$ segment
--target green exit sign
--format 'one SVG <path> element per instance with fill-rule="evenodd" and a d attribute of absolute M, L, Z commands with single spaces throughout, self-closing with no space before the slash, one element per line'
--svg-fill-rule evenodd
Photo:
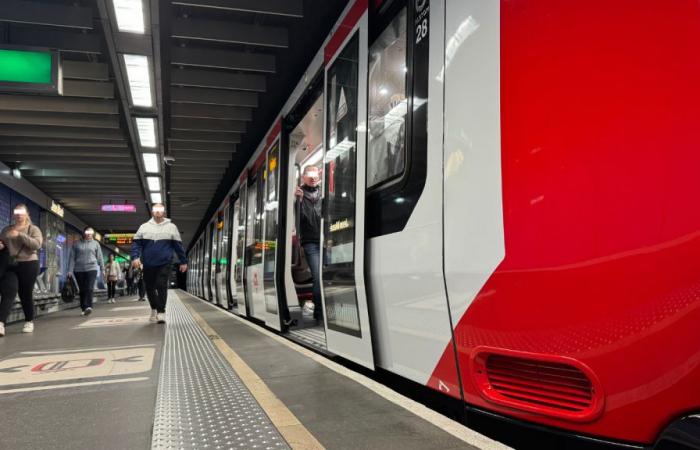
<path fill-rule="evenodd" d="M 45 50 L 10 48 L 0 48 L 0 91 L 58 93 L 59 79 L 59 60 L 57 52 Z"/>

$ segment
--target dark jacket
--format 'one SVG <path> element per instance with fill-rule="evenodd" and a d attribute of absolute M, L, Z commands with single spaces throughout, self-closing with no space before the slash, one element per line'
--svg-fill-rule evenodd
<path fill-rule="evenodd" d="M 303 185 L 302 188 L 304 194 L 300 201 L 300 240 L 302 244 L 311 242 L 320 243 L 321 201 L 321 193 L 319 188 Z"/>

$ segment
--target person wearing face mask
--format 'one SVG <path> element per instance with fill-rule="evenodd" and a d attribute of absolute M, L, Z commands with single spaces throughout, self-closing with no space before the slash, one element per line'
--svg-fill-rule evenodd
<path fill-rule="evenodd" d="M 22 332 L 31 334 L 34 330 L 34 322 L 35 311 L 33 297 L 34 285 L 39 272 L 38 250 L 42 247 L 43 239 L 41 231 L 37 226 L 32 224 L 27 206 L 23 204 L 17 204 L 13 211 L 13 224 L 4 228 L 0 233 L 0 251 L 7 250 L 9 259 L 7 268 L 0 282 L 0 337 L 5 336 L 5 323 L 15 299 L 19 295 L 25 318 L 25 322 Z"/>
<path fill-rule="evenodd" d="M 299 225 L 300 240 L 313 280 L 313 297 L 314 309 L 313 316 L 319 324 L 323 319 L 320 283 L 320 233 L 321 211 L 320 169 L 315 166 L 305 166 L 302 176 L 303 185 L 296 188 L 295 195 L 300 205 L 300 218 Z"/>
<path fill-rule="evenodd" d="M 90 227 L 86 227 L 83 231 L 83 238 L 73 244 L 69 258 L 68 277 L 74 277 L 79 287 L 80 303 L 82 315 L 86 316 L 92 313 L 94 287 L 98 272 L 104 274 L 105 270 L 102 251 L 99 243 L 94 238 L 95 231 Z"/>
<path fill-rule="evenodd" d="M 165 208 L 163 204 L 157 203 L 152 206 L 152 219 L 140 226 L 132 241 L 132 249 L 131 254 L 133 267 L 143 266 L 143 275 L 148 299 L 152 309 L 150 320 L 152 322 L 165 323 L 165 310 L 167 298 L 168 283 L 172 264 L 173 252 L 177 255 L 180 264 L 179 269 L 183 273 L 187 271 L 187 257 L 183 247 L 178 228 L 165 216 Z"/>

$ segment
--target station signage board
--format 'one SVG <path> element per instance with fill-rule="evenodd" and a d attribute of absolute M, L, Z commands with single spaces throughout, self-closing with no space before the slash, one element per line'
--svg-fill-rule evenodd
<path fill-rule="evenodd" d="M 105 235 L 105 240 L 107 243 L 121 245 L 127 245 L 131 244 L 135 233 L 111 233 Z"/>
<path fill-rule="evenodd" d="M 136 213 L 136 206 L 133 204 L 103 204 L 100 211 L 105 212 L 129 213 Z"/>
<path fill-rule="evenodd" d="M 58 52 L 49 50 L 26 47 L 6 46 L 0 46 L 0 91 L 11 92 L 61 94 L 61 80 L 60 61 Z"/>

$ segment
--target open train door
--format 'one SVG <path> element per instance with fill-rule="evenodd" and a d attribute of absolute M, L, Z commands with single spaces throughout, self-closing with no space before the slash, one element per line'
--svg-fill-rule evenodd
<path fill-rule="evenodd" d="M 367 301 L 364 279 L 365 168 L 366 144 L 368 36 L 367 0 L 357 0 L 347 12 L 341 24 L 332 36 L 325 49 L 325 133 L 323 182 L 324 188 L 321 253 L 323 306 L 328 350 L 373 370 L 374 362 Z"/>

